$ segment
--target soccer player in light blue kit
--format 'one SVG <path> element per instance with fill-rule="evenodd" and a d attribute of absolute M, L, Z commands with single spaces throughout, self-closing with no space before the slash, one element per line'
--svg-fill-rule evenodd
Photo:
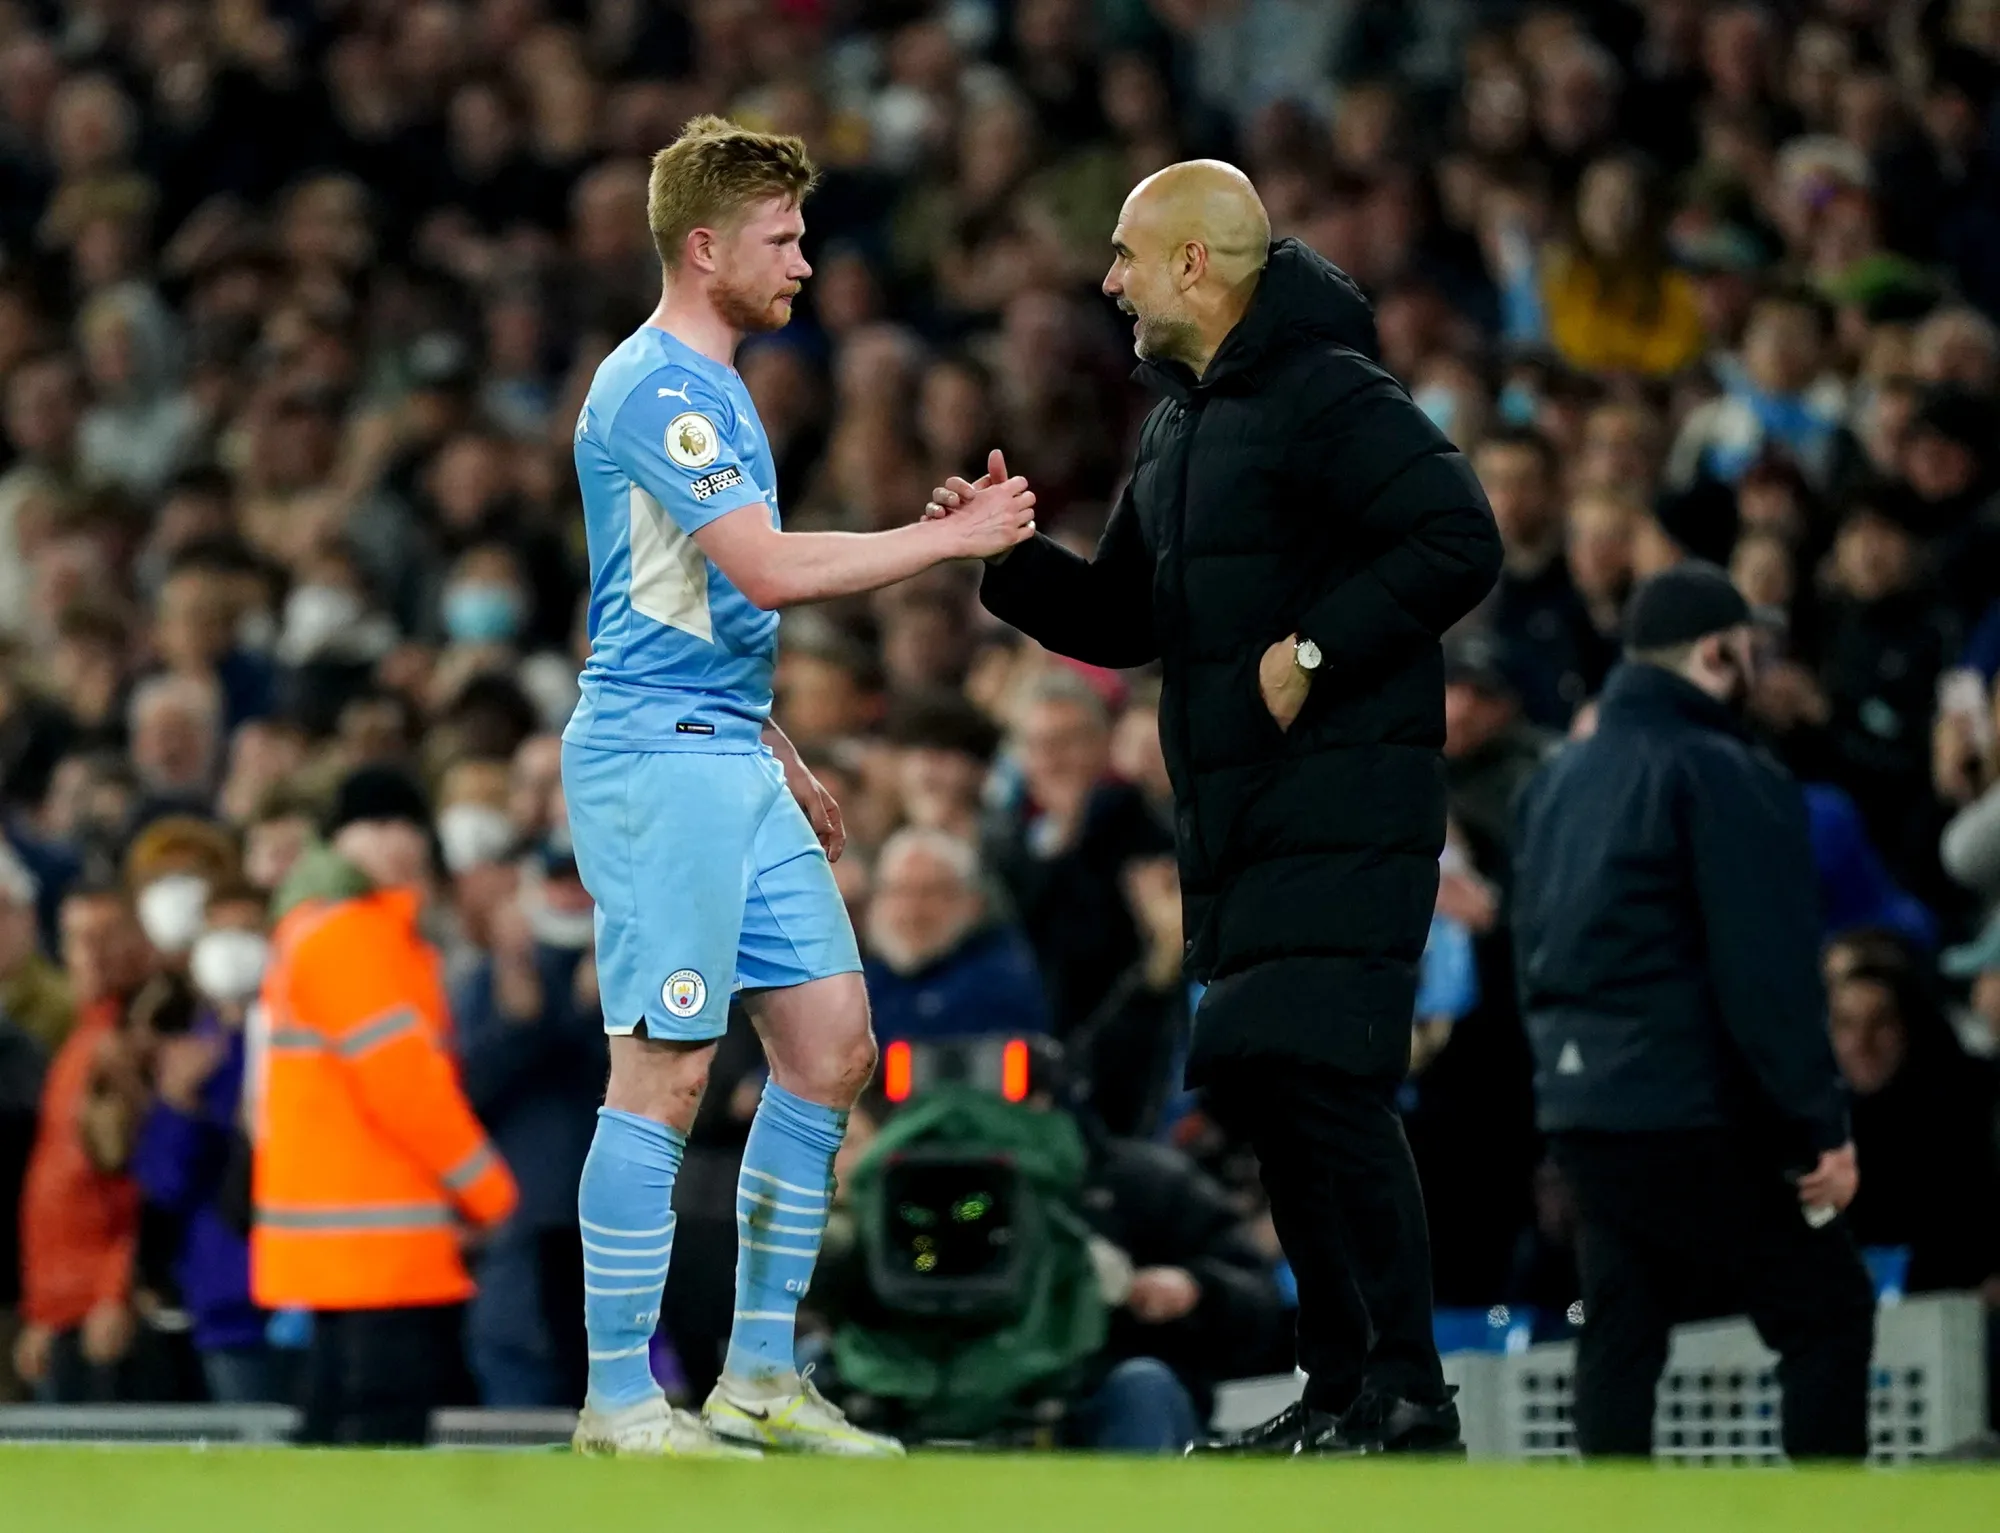
<path fill-rule="evenodd" d="M 679 1456 L 753 1453 L 765 1447 L 876 1456 L 901 1454 L 899 1443 L 855 1428 L 796 1371 L 794 1321 L 817 1257 L 848 1112 L 877 1059 L 855 941 L 829 866 L 844 842 L 839 809 L 769 717 L 779 607 L 874 590 L 949 559 L 997 556 L 1033 534 L 1033 497 L 994 455 L 992 482 L 952 516 L 873 534 L 780 532 L 771 448 L 732 358 L 743 335 L 781 328 L 809 268 L 800 251 L 801 205 L 816 177 L 802 143 L 698 117 L 652 163 L 647 215 L 665 270 L 660 307 L 600 365 L 574 432 L 591 570 L 590 655 L 563 748 L 563 777 L 578 867 L 595 904 L 598 983 L 611 1050 L 611 1077 L 580 1187 L 590 1385 L 574 1443 L 583 1452 Z M 771 1072 L 745 1148 L 739 1190 L 735 1319 L 723 1373 L 700 1417 L 667 1406 L 647 1362 L 673 1241 L 672 1186 L 733 994 L 741 992 L 763 1041 Z"/>

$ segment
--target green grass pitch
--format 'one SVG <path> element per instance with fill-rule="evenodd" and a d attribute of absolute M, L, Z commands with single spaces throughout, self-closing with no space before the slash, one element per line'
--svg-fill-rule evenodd
<path fill-rule="evenodd" d="M 1008 1457 L 935 1453 L 892 1464 L 795 1459 L 749 1464 L 583 1461 L 560 1454 L 134 1450 L 0 1448 L 0 1527 L 8 1532 L 259 1533 L 734 1533 L 1159 1533 L 1186 1528 L 1228 1533 L 1305 1529 L 1350 1533 L 1724 1533 L 1950 1533 L 2000 1529 L 2000 1474 L 1963 1468 L 1886 1471 L 1687 1470 L 1459 1465 L 1135 1461 L 1051 1456 Z"/>

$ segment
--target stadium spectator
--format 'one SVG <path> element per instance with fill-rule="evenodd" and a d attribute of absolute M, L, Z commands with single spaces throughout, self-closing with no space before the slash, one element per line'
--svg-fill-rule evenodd
<path fill-rule="evenodd" d="M 1950 949 L 1942 955 L 1940 969 L 1947 977 L 1970 984 L 1970 1012 L 1960 1033 L 1971 1054 L 1990 1060 L 2000 1055 L 2000 917 L 1987 923 L 1972 941 Z M 2000 1148 L 2000 1119 L 1996 1119 L 1996 1148 Z"/>
<path fill-rule="evenodd" d="M 1500 579 L 1482 610 L 1483 622 L 1517 656 L 1521 709 L 1530 722 L 1545 728 L 1565 727 L 1575 709 L 1599 688 L 1616 649 L 1598 630 L 1571 578 L 1565 554 L 1557 452 L 1545 436 L 1530 429 L 1516 428 L 1493 433 L 1473 451 L 1472 462 L 1491 503 L 1507 555 Z"/>
<path fill-rule="evenodd" d="M 71 1027 L 74 1011 L 70 988 L 61 970 L 40 950 L 37 917 L 38 884 L 33 875 L 11 848 L 0 842 L 0 1017 L 32 1041 L 46 1057 L 61 1047 Z"/>
<path fill-rule="evenodd" d="M 1445 647 L 1445 767 L 1452 821 L 1462 832 L 1475 869 L 1505 887 L 1509 880 L 1514 837 L 1514 806 L 1520 790 L 1551 752 L 1553 738 L 1521 717 L 1520 665 L 1502 640 L 1477 632 L 1455 636 Z"/>
<path fill-rule="evenodd" d="M 188 1030 L 160 1041 L 151 1063 L 152 1102 L 137 1130 L 130 1168 L 150 1210 L 171 1219 L 177 1237 L 169 1266 L 175 1292 L 191 1323 L 191 1337 L 211 1400 L 232 1404 L 283 1400 L 287 1393 L 272 1351 L 266 1345 L 266 1315 L 251 1301 L 248 1244 L 250 1148 L 240 1125 L 246 1061 L 246 1023 L 268 959 L 264 894 L 244 883 L 219 882 L 204 892 L 199 926 L 185 958 L 195 1006 Z"/>
<path fill-rule="evenodd" d="M 999 733 L 979 709 L 954 691 L 938 688 L 910 693 L 889 719 L 887 734 L 896 751 L 896 791 L 902 820 L 915 827 L 945 831 L 964 840 L 975 841 L 980 831 L 983 789 L 998 746 Z"/>
<path fill-rule="evenodd" d="M 1116 1137 L 1191 1145 L 1212 1134 L 1212 1126 L 1196 1115 L 1199 1097 L 1185 1090 L 1182 1079 L 1199 991 L 1181 972 L 1185 947 L 1179 870 L 1171 857 L 1160 855 L 1128 862 L 1124 876 L 1125 893 L 1143 942 L 1141 955 L 1065 1045 L 1077 1082 L 1078 1101 L 1104 1130 Z"/>
<path fill-rule="evenodd" d="M 515 884 L 486 920 L 479 957 L 453 989 L 452 1009 L 466 1094 L 520 1184 L 520 1203 L 479 1258 L 479 1288 L 468 1313 L 469 1359 L 485 1405 L 517 1407 L 581 1405 L 586 1365 L 577 1278 L 583 1260 L 575 1196 L 608 1066 L 591 965 L 592 909 L 564 840 L 548 834 L 520 860 Z"/>
<path fill-rule="evenodd" d="M 124 1146 L 106 1142 L 98 1109 L 144 1087 L 134 1042 L 124 1036 L 127 1002 L 145 979 L 151 958 L 126 895 L 113 888 L 82 886 L 66 896 L 62 909 L 62 955 L 77 1009 L 77 1022 L 51 1062 L 40 1106 L 38 1131 L 21 1196 L 22 1327 L 13 1350 L 15 1373 L 45 1401 L 103 1401 L 133 1397 L 132 1381 L 119 1376 L 136 1336 L 132 1295 L 139 1216 L 139 1190 L 122 1171 Z"/>
<path fill-rule="evenodd" d="M 416 784 L 392 767 L 363 767 L 343 779 L 327 821 L 328 846 L 296 868 L 278 896 L 275 952 L 262 989 L 268 1020 L 268 1065 L 254 1109 L 254 1206 L 251 1247 L 251 1297 L 266 1310 L 307 1310 L 313 1318 L 302 1434 L 317 1443 L 422 1443 L 433 1406 L 461 1403 L 471 1395 L 461 1340 L 464 1304 L 474 1292 L 461 1252 L 460 1227 L 487 1231 L 513 1212 L 516 1184 L 467 1104 L 447 1049 L 449 1025 L 437 952 L 418 933 L 418 915 L 433 875 L 433 829 L 428 805 Z"/>
<path fill-rule="evenodd" d="M 1017 927 L 995 918 L 975 846 L 947 831 L 912 826 L 896 833 L 882 847 L 873 871 L 872 892 L 862 932 L 867 956 L 865 974 L 875 1030 L 882 1042 L 991 1034 L 1037 1034 L 1048 1030 L 1046 1003 L 1033 952 Z"/>
<path fill-rule="evenodd" d="M 1866 1158 L 1865 1191 L 1857 1195 L 1850 1216 L 1855 1238 L 1866 1247 L 1902 1247 L 1908 1251 L 1907 1292 L 1984 1289 L 1989 1305 L 2000 1308 L 2000 1167 L 1992 1137 L 1996 1086 L 1989 1066 L 1966 1056 L 1948 1024 L 1917 956 L 1893 933 L 1861 930 L 1835 940 L 1825 954 L 1830 1030 L 1837 1061 L 1852 1096 L 1856 1153 Z"/>
<path fill-rule="evenodd" d="M 1120 882 L 1122 869 L 1131 859 L 1164 851 L 1170 840 L 1137 788 L 1111 777 L 1111 725 L 1104 700 L 1080 675 L 1066 668 L 1052 671 L 1034 687 L 1021 708 L 1010 744 L 1020 783 L 1013 802 L 996 812 L 987 829 L 987 855 L 1019 914 L 1042 969 L 1054 1025 L 1060 1035 L 1082 1022 L 1140 950 Z"/>
<path fill-rule="evenodd" d="M 163 813 L 204 811 L 214 788 L 223 717 L 220 693 L 214 682 L 170 673 L 150 678 L 135 688 L 128 708 L 131 760 L 143 796 L 134 813 L 142 821 Z"/>

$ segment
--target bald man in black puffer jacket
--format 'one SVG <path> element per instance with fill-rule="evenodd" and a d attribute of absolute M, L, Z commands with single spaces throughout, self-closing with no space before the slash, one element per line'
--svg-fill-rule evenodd
<path fill-rule="evenodd" d="M 1188 1076 L 1251 1135 L 1300 1292 L 1299 1358 L 1310 1379 L 1302 1405 L 1225 1447 L 1243 1451 L 1367 1451 L 1455 1447 L 1458 1429 L 1431 1338 L 1428 1245 L 1420 1192 L 1392 1100 L 1408 1064 L 1417 965 L 1428 933 L 1445 829 L 1441 635 L 1494 584 L 1502 552 L 1489 507 L 1466 461 L 1377 363 L 1371 310 L 1346 275 L 1294 240 L 1272 242 L 1256 193 L 1234 168 L 1197 160 L 1142 182 L 1121 214 L 1105 291 L 1135 316 L 1141 378 L 1164 396 L 1144 424 L 1134 472 L 1090 561 L 1039 537 L 988 568 L 981 595 L 987 608 L 1057 652 L 1109 668 L 1162 664 L 1161 740 L 1173 784 L 1192 977 L 1204 982 Z M 969 486 L 958 480 L 939 491 L 935 509 L 947 514 Z"/>

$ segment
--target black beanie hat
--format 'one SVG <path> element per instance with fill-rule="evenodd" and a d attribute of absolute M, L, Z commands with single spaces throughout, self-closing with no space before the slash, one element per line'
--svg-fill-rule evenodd
<path fill-rule="evenodd" d="M 1722 568 L 1706 561 L 1688 560 L 1652 576 L 1638 588 L 1625 615 L 1624 636 L 1627 648 L 1636 651 L 1660 650 L 1680 646 L 1752 621 L 1751 608 Z"/>
<path fill-rule="evenodd" d="M 329 840 L 350 824 L 365 821 L 400 821 L 412 824 L 430 835 L 434 828 L 428 798 L 420 784 L 407 773 L 393 766 L 373 765 L 357 768 L 340 782 L 322 830 Z"/>

